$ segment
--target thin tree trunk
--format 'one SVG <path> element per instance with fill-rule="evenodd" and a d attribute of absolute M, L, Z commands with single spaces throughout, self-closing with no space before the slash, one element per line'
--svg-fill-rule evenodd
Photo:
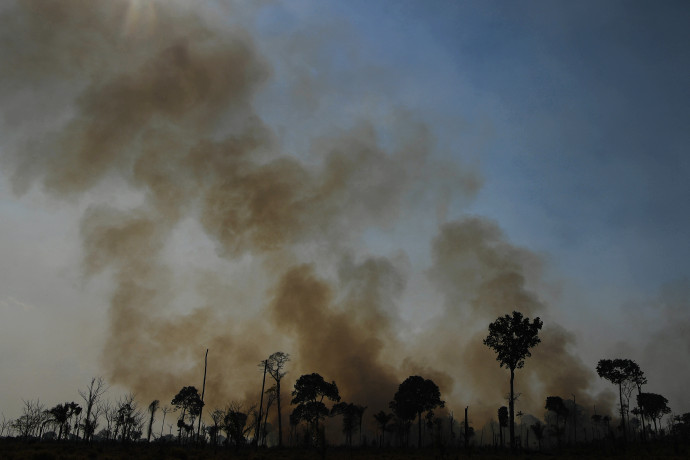
<path fill-rule="evenodd" d="M 508 405 L 510 409 L 510 450 L 515 452 L 515 402 L 513 390 L 513 383 L 515 379 L 515 369 L 510 368 L 510 400 Z"/>
<path fill-rule="evenodd" d="M 161 439 L 163 435 L 163 433 L 165 417 L 167 413 L 166 408 L 168 407 L 166 406 L 165 406 L 163 411 L 164 415 L 161 427 Z"/>
<path fill-rule="evenodd" d="M 646 431 L 645 422 L 644 411 L 640 410 L 640 416 L 642 423 L 642 439 L 646 441 Z M 638 385 L 638 395 L 641 395 L 641 385 Z"/>
<path fill-rule="evenodd" d="M 577 430 L 576 419 L 577 415 L 576 402 L 575 396 L 573 393 L 573 425 L 574 443 L 577 444 Z"/>
<path fill-rule="evenodd" d="M 205 355 L 205 360 L 204 375 L 202 389 L 201 401 L 202 403 L 199 414 L 199 419 L 197 431 L 197 442 L 199 442 L 200 427 L 202 419 L 203 404 L 205 392 L 205 387 L 207 368 L 207 362 L 208 350 L 207 348 Z"/>
<path fill-rule="evenodd" d="M 625 443 L 627 443 L 627 436 L 624 409 L 622 399 L 622 383 L 619 383 L 619 391 L 620 411 L 622 428 L 624 440 Z"/>
<path fill-rule="evenodd" d="M 465 436 L 464 443 L 465 449 L 469 449 L 469 436 L 468 415 L 468 406 L 466 406 L 465 411 L 465 423 L 464 432 Z"/>
<path fill-rule="evenodd" d="M 277 387 L 276 391 L 277 399 L 278 422 L 278 447 L 282 447 L 282 425 L 281 406 L 280 383 L 280 378 L 276 381 Z M 281 376 L 278 374 L 279 378 Z"/>
<path fill-rule="evenodd" d="M 260 399 L 260 406 L 258 415 L 257 420 L 257 427 L 255 433 L 255 444 L 258 446 L 260 438 L 260 431 L 262 412 L 263 398 L 264 394 L 265 380 L 266 373 L 268 360 L 264 360 L 264 369 L 262 387 Z M 318 429 L 318 424 L 317 428 Z"/>
<path fill-rule="evenodd" d="M 422 437 L 421 432 L 422 428 L 421 421 L 421 412 L 418 412 L 418 448 L 421 448 L 421 443 Z"/>

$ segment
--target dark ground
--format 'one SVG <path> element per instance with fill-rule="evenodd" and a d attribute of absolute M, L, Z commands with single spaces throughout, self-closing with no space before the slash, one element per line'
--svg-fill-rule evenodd
<path fill-rule="evenodd" d="M 102 459 L 118 460 L 131 459 L 174 459 L 187 460 L 220 459 L 256 460 L 331 459 L 335 460 L 396 459 L 412 460 L 431 459 L 437 460 L 518 458 L 523 459 L 573 458 L 623 458 L 628 459 L 671 458 L 690 459 L 690 447 L 686 444 L 660 443 L 643 445 L 639 444 L 628 446 L 626 450 L 612 445 L 604 446 L 586 446 L 565 448 L 558 452 L 541 453 L 537 452 L 523 453 L 513 456 L 508 452 L 491 449 L 475 449 L 471 451 L 431 448 L 419 450 L 379 449 L 374 448 L 356 449 L 329 447 L 324 453 L 313 450 L 296 448 L 276 449 L 247 449 L 238 451 L 221 448 L 180 446 L 173 444 L 155 444 L 137 443 L 126 445 L 115 443 L 97 443 L 89 444 L 69 442 L 25 441 L 14 439 L 0 439 L 0 459 L 5 460 L 69 460 Z"/>

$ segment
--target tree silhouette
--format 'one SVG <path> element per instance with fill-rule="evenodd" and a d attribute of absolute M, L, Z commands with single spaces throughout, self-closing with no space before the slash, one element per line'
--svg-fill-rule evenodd
<path fill-rule="evenodd" d="M 150 416 L 147 435 L 147 442 L 150 442 L 151 435 L 152 433 L 152 429 L 156 411 L 159 408 L 160 402 L 159 400 L 154 400 L 149 404 L 148 409 Z"/>
<path fill-rule="evenodd" d="M 562 433 L 565 431 L 565 420 L 568 415 L 569 411 L 566 406 L 562 398 L 558 396 L 550 396 L 546 398 L 546 403 L 545 408 L 546 410 L 554 412 L 556 416 L 556 421 L 555 432 L 559 446 L 560 446 Z M 564 424 L 562 431 L 560 427 L 559 420 L 562 417 L 564 420 Z"/>
<path fill-rule="evenodd" d="M 165 406 L 162 408 L 163 416 L 161 427 L 160 437 L 164 436 L 163 435 L 163 432 L 165 420 L 167 414 L 174 411 L 175 409 L 168 406 Z"/>
<path fill-rule="evenodd" d="M 182 428 L 188 429 L 185 423 L 185 416 L 189 415 L 192 421 L 189 425 L 193 425 L 193 419 L 200 414 L 203 403 L 197 389 L 193 386 L 186 386 L 181 389 L 170 403 L 178 409 L 182 409 L 182 413 L 178 421 L 178 442 L 181 441 Z"/>
<path fill-rule="evenodd" d="M 373 416 L 378 425 L 381 432 L 380 447 L 382 447 L 384 443 L 384 435 L 388 424 L 392 418 L 394 414 L 386 413 L 382 410 Z"/>
<path fill-rule="evenodd" d="M 67 422 L 68 418 L 69 408 L 68 403 L 63 404 L 58 404 L 52 408 L 48 411 L 52 417 L 55 423 L 59 426 L 58 442 L 62 437 L 63 430 Z"/>
<path fill-rule="evenodd" d="M 213 422 L 212 426 L 207 427 L 207 431 L 209 434 L 211 445 L 218 446 L 218 435 L 223 426 L 225 415 L 225 411 L 216 407 L 211 414 L 211 418 Z"/>
<path fill-rule="evenodd" d="M 102 377 L 96 377 L 92 378 L 88 388 L 84 390 L 77 390 L 84 401 L 86 406 L 86 417 L 83 423 L 84 431 L 84 438 L 87 442 L 91 440 L 96 428 L 96 422 L 97 416 L 92 418 L 94 410 L 94 406 L 96 406 L 100 398 L 105 392 L 107 388 Z"/>
<path fill-rule="evenodd" d="M 135 399 L 134 394 L 130 393 L 120 400 L 116 409 L 115 430 L 115 439 L 119 433 L 122 443 L 141 439 L 143 424 L 143 416 L 138 409 Z"/>
<path fill-rule="evenodd" d="M 639 367 L 634 361 L 627 359 L 603 359 L 598 362 L 596 369 L 598 375 L 603 378 L 618 386 L 619 390 L 619 395 L 621 422 L 624 437 L 624 441 L 627 441 L 627 436 L 625 422 L 623 395 L 623 383 L 634 378 L 639 378 L 640 371 Z"/>
<path fill-rule="evenodd" d="M 342 430 L 345 435 L 346 444 L 350 447 L 352 446 L 352 435 L 354 431 L 358 426 L 359 407 L 353 403 L 339 402 L 332 407 L 331 412 L 331 416 L 338 415 L 342 415 Z"/>
<path fill-rule="evenodd" d="M 538 421 L 533 424 L 529 426 L 537 439 L 539 451 L 541 451 L 541 442 L 544 436 L 545 425 L 544 425 L 540 422 Z"/>
<path fill-rule="evenodd" d="M 668 400 L 664 397 L 658 394 L 652 393 L 642 393 L 637 396 L 638 405 L 647 416 L 653 420 L 655 431 L 658 435 L 657 420 L 658 418 L 660 422 L 663 416 L 671 412 L 670 408 L 668 406 Z"/>
<path fill-rule="evenodd" d="M 510 394 L 509 405 L 510 427 L 510 448 L 515 451 L 514 420 L 514 370 L 524 367 L 524 359 L 531 356 L 530 349 L 540 343 L 538 332 L 542 327 L 543 323 L 537 316 L 532 323 L 528 318 L 524 318 L 521 312 L 513 311 L 512 316 L 508 315 L 499 318 L 489 325 L 489 334 L 483 343 L 495 351 L 501 367 L 507 367 L 510 371 Z"/>
<path fill-rule="evenodd" d="M 226 442 L 232 439 L 237 449 L 246 442 L 246 433 L 252 428 L 246 426 L 248 417 L 247 413 L 243 412 L 240 404 L 236 403 L 232 403 L 227 409 L 223 421 L 223 427 L 226 432 Z M 252 410 L 251 407 L 249 413 Z"/>
<path fill-rule="evenodd" d="M 282 352 L 275 352 L 269 356 L 267 364 L 267 370 L 276 383 L 276 396 L 278 416 L 278 447 L 282 447 L 282 426 L 281 403 L 281 380 L 287 373 L 283 371 L 289 359 L 289 354 Z"/>
<path fill-rule="evenodd" d="M 416 415 L 418 419 L 418 447 L 421 447 L 421 416 L 423 412 L 430 411 L 437 407 L 444 407 L 444 402 L 440 398 L 440 391 L 437 385 L 431 380 L 416 375 L 409 377 L 399 385 L 398 389 L 394 396 L 393 400 L 390 404 L 390 408 L 404 421 L 412 421 Z"/>
<path fill-rule="evenodd" d="M 503 433 L 503 428 L 508 426 L 508 408 L 502 405 L 498 410 L 499 429 L 501 445 L 503 448 L 504 444 Z"/>
<path fill-rule="evenodd" d="M 647 384 L 647 379 L 644 374 L 644 373 L 637 364 L 633 361 L 631 361 L 632 364 L 629 369 L 630 373 L 630 381 L 637 387 L 638 393 L 638 397 L 642 392 L 641 390 L 643 385 Z M 639 411 L 642 424 L 643 434 L 643 439 L 646 439 L 646 431 L 644 411 L 641 410 Z M 639 403 L 638 406 L 639 409 Z"/>
<path fill-rule="evenodd" d="M 319 438 L 319 420 L 325 417 L 329 414 L 329 410 L 323 402 L 324 398 L 336 402 L 340 401 L 339 393 L 335 382 L 328 383 L 317 373 L 303 375 L 296 381 L 292 395 L 291 405 L 297 405 L 291 416 L 297 421 L 305 421 L 310 427 L 317 443 Z"/>
<path fill-rule="evenodd" d="M 12 428 L 18 431 L 19 435 L 25 439 L 31 436 L 35 436 L 37 433 L 45 423 L 52 420 L 50 411 L 45 410 L 39 399 L 24 401 L 23 412 L 21 416 L 7 424 Z"/>
<path fill-rule="evenodd" d="M 275 384 L 268 389 L 263 393 L 267 395 L 266 408 L 263 415 L 263 422 L 261 432 L 261 444 L 266 445 L 266 438 L 268 433 L 267 424 L 268 415 L 272 404 L 277 398 L 277 388 Z"/>

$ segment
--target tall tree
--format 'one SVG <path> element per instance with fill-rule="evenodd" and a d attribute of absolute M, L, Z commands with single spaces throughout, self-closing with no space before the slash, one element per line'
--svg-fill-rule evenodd
<path fill-rule="evenodd" d="M 263 417 L 263 426 L 261 434 L 261 438 L 260 443 L 266 446 L 266 440 L 268 433 L 268 427 L 267 421 L 271 405 L 275 402 L 277 395 L 277 389 L 275 384 L 265 391 L 267 397 L 266 406 Z"/>
<path fill-rule="evenodd" d="M 208 353 L 209 350 L 207 349 L 205 354 L 204 365 L 204 371 L 201 398 L 201 405 L 199 409 L 198 422 L 196 441 L 199 442 L 200 430 L 201 430 L 202 414 L 204 403 L 203 404 L 205 393 L 205 389 L 207 369 Z"/>
<path fill-rule="evenodd" d="M 148 424 L 147 442 L 150 442 L 151 435 L 152 433 L 152 429 L 156 411 L 159 408 L 160 402 L 159 400 L 155 400 L 150 403 L 148 407 L 148 411 L 150 415 L 149 426 Z"/>
<path fill-rule="evenodd" d="M 631 367 L 631 373 L 630 378 L 632 383 L 634 383 L 637 388 L 638 392 L 638 397 L 642 392 L 641 390 L 643 385 L 647 384 L 647 379 L 644 374 L 644 373 L 637 364 L 633 362 L 635 365 Z M 645 416 L 644 411 L 640 409 L 640 416 L 642 424 L 643 439 L 646 439 L 646 429 Z"/>
<path fill-rule="evenodd" d="M 281 380 L 286 374 L 284 369 L 290 359 L 289 354 L 279 351 L 270 355 L 267 362 L 267 369 L 272 378 L 275 380 L 276 386 L 276 394 L 278 417 L 278 447 L 282 447 L 282 426 L 281 403 Z"/>
<path fill-rule="evenodd" d="M 330 413 L 322 400 L 326 399 L 336 402 L 340 401 L 338 389 L 334 381 L 330 383 L 326 382 L 323 377 L 316 373 L 302 375 L 296 382 L 292 394 L 293 398 L 290 404 L 297 405 L 292 414 L 295 420 L 303 420 L 309 425 L 316 442 L 319 443 L 320 436 L 319 431 L 319 421 Z"/>
<path fill-rule="evenodd" d="M 263 400 L 265 388 L 265 383 L 268 366 L 268 360 L 263 360 L 259 363 L 259 367 L 263 369 L 262 390 L 261 388 L 259 411 L 255 418 L 256 425 L 255 432 L 255 436 L 253 442 L 253 444 L 258 446 L 260 441 L 261 435 L 261 422 L 263 406 Z"/>
<path fill-rule="evenodd" d="M 418 419 L 418 447 L 421 447 L 422 436 L 421 435 L 421 417 L 423 412 L 430 411 L 437 407 L 444 407 L 445 402 L 440 399 L 440 391 L 438 387 L 432 380 L 426 379 L 420 376 L 410 376 L 400 384 L 395 394 L 390 406 L 396 414 L 404 420 L 412 420 L 416 415 Z"/>
<path fill-rule="evenodd" d="M 598 375 L 603 378 L 618 386 L 619 390 L 620 414 L 624 441 L 627 441 L 627 436 L 625 422 L 625 407 L 623 401 L 623 383 L 631 380 L 641 372 L 638 365 L 633 361 L 629 359 L 603 359 L 598 362 L 596 369 Z"/>
<path fill-rule="evenodd" d="M 531 322 L 519 312 L 513 311 L 512 315 L 507 315 L 500 317 L 489 325 L 489 335 L 484 339 L 483 343 L 495 351 L 501 367 L 507 367 L 510 371 L 510 394 L 509 405 L 510 427 L 510 448 L 515 451 L 514 418 L 514 376 L 515 370 L 524 367 L 525 358 L 532 356 L 529 350 L 541 342 L 538 333 L 544 323 L 537 317 Z"/>

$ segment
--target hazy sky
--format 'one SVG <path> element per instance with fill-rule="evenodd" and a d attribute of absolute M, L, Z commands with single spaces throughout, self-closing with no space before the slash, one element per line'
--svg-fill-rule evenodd
<path fill-rule="evenodd" d="M 8 417 L 18 416 L 23 399 L 40 398 L 49 405 L 75 399 L 93 374 L 110 376 L 119 386 L 150 394 L 140 379 L 131 375 L 141 363 L 121 362 L 120 354 L 151 352 L 122 347 L 119 305 L 128 271 L 142 269 L 126 252 L 151 251 L 146 284 L 155 315 L 180 317 L 206 308 L 233 324 L 253 324 L 263 311 L 273 311 L 273 327 L 263 332 L 272 342 L 265 351 L 259 339 L 251 344 L 267 356 L 276 345 L 309 363 L 322 362 L 299 343 L 300 325 L 291 323 L 282 341 L 281 295 L 290 280 L 309 295 L 311 277 L 329 280 L 334 314 L 350 311 L 366 329 L 369 296 L 352 294 L 352 283 L 367 283 L 367 260 L 386 281 L 376 287 L 376 311 L 391 319 L 392 333 L 378 331 L 367 338 L 383 344 L 376 359 L 391 362 L 391 369 L 373 366 L 392 380 L 426 362 L 424 354 L 443 354 L 449 343 L 429 338 L 441 320 L 459 336 L 473 335 L 495 312 L 466 314 L 481 297 L 465 279 L 489 262 L 448 255 L 452 233 L 478 231 L 498 250 L 497 271 L 515 265 L 535 313 L 569 331 L 568 348 L 592 372 L 599 358 L 627 357 L 636 360 L 649 377 L 647 390 L 667 395 L 675 412 L 689 411 L 687 357 L 690 352 L 690 183 L 690 39 L 688 2 L 610 1 L 354 1 L 226 2 L 156 2 L 116 0 L 115 7 L 62 7 L 56 16 L 49 2 L 5 2 L 0 9 L 0 134 L 0 411 Z M 256 118 L 263 123 L 256 147 L 230 171 L 249 169 L 252 177 L 272 178 L 299 197 L 299 206 L 279 201 L 252 215 L 246 231 L 224 232 L 235 220 L 209 221 L 246 199 L 261 193 L 263 181 L 248 195 L 215 170 L 179 161 L 158 161 L 170 150 L 197 152 L 202 144 L 245 135 Z M 234 62 L 226 68 L 201 65 L 200 107 L 161 96 L 141 105 L 135 103 L 169 82 L 155 53 L 170 46 L 190 47 L 204 57 L 231 42 Z M 112 219 L 132 220 L 133 213 L 166 215 L 154 221 L 151 240 L 93 250 L 102 228 L 119 229 Z M 450 376 L 446 391 L 462 404 L 489 397 L 440 358 L 429 367 Z M 186 199 L 211 180 L 236 190 L 201 210 L 202 199 Z M 224 333 L 199 327 L 189 341 L 202 350 Z M 172 198 L 155 187 L 160 179 L 191 186 Z M 118 114 L 118 95 L 134 94 L 131 113 Z M 234 92 L 221 88 L 243 66 L 248 68 Z M 607 387 L 595 379 L 578 387 L 593 397 Z M 197 90 L 196 73 L 172 91 Z M 254 373 L 252 353 L 243 369 L 238 357 L 235 372 Z M 160 361 L 191 359 L 178 350 Z M 298 264 L 312 264 L 317 275 L 299 272 Z M 227 348 L 236 354 L 248 353 L 238 341 Z M 155 158 L 142 174 L 139 158 Z M 155 333 L 140 343 L 164 343 Z M 226 313 L 218 299 L 237 306 Z M 393 356 L 399 340 L 404 356 Z M 106 156 L 97 149 L 115 144 Z M 505 304 L 506 313 L 522 306 Z M 85 21 L 103 21 L 91 29 Z"/>

